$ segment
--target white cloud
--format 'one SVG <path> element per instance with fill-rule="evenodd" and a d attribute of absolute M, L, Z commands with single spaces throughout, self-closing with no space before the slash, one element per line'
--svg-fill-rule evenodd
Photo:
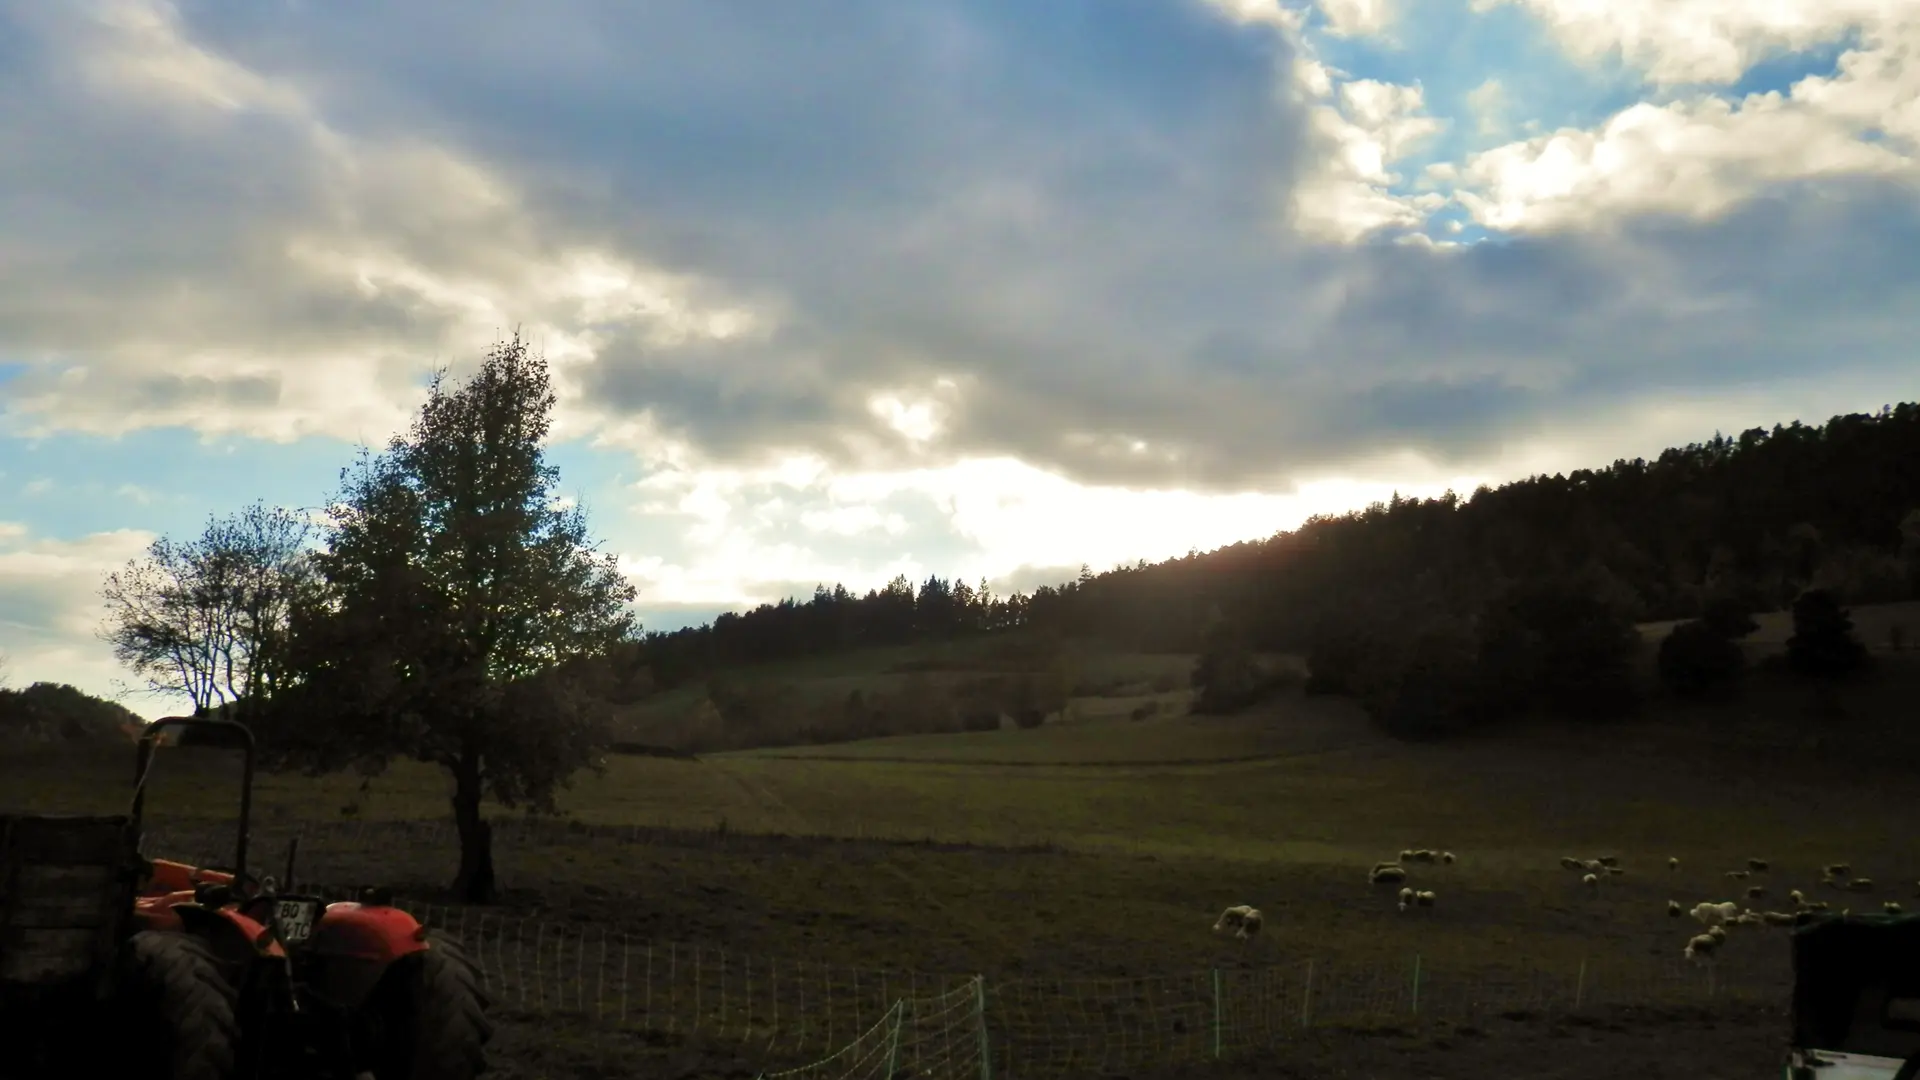
<path fill-rule="evenodd" d="M 1405 178 L 1388 168 L 1445 127 L 1441 120 L 1426 115 L 1422 87 L 1362 79 L 1338 82 L 1322 64 L 1304 64 L 1295 82 L 1302 93 L 1325 99 L 1309 107 L 1309 139 L 1315 149 L 1292 191 L 1292 226 L 1309 239 L 1349 244 L 1385 228 L 1413 228 L 1446 203 L 1445 197 L 1430 193 L 1403 195 L 1388 190 Z"/>
<path fill-rule="evenodd" d="M 1202 0 L 1205 4 L 1230 20 L 1240 25 L 1265 26 L 1288 32 L 1298 31 L 1302 24 L 1302 13 L 1299 9 L 1287 6 L 1278 0 Z"/>
<path fill-rule="evenodd" d="M 1388 26 L 1394 16 L 1388 0 L 1318 0 L 1318 7 L 1326 20 L 1328 31 L 1336 36 L 1349 37 L 1378 34 Z"/>
<path fill-rule="evenodd" d="M 1505 85 L 1497 78 L 1488 78 L 1468 93 L 1465 100 L 1472 114 L 1477 132 L 1483 136 L 1491 136 L 1503 133 L 1511 126 L 1506 113 L 1510 103 Z"/>
<path fill-rule="evenodd" d="M 1617 51 L 1626 63 L 1642 70 L 1658 85 L 1733 83 L 1758 60 L 1771 54 L 1799 51 L 1838 40 L 1849 28 L 1881 28 L 1913 21 L 1916 6 L 1909 0 L 1474 0 L 1473 8 L 1483 11 L 1505 4 L 1523 7 L 1540 17 L 1570 56 L 1594 63 Z"/>
<path fill-rule="evenodd" d="M 98 593 L 105 575 L 144 553 L 154 534 L 136 530 L 114 530 L 67 541 L 36 536 L 30 528 L 18 522 L 0 522 L 0 652 L 8 656 L 10 681 L 17 686 L 39 681 L 66 682 L 102 696 L 114 696 L 116 681 L 126 675 L 113 661 L 110 650 L 95 637 L 106 611 Z M 147 716 L 167 715 L 171 702 L 140 697 L 126 700 L 129 707 Z"/>
<path fill-rule="evenodd" d="M 1711 219 L 1778 183 L 1855 176 L 1920 181 L 1920 63 L 1911 59 L 1920 40 L 1920 9 L 1896 37 L 1890 32 L 1870 37 L 1841 57 L 1838 75 L 1801 79 L 1786 93 L 1751 94 L 1738 103 L 1711 96 L 1696 96 L 1662 105 L 1643 102 L 1623 110 L 1592 131 L 1567 129 L 1475 154 L 1460 168 L 1431 170 L 1434 179 L 1460 178 L 1459 200 L 1481 224 L 1500 230 L 1537 231 L 1588 227 L 1625 214 L 1659 212 L 1700 220 Z"/>

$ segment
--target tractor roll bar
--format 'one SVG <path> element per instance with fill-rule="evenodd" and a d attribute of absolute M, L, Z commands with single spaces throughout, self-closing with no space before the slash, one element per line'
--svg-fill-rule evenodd
<path fill-rule="evenodd" d="M 244 756 L 237 839 L 233 873 L 235 888 L 242 887 L 245 877 L 250 827 L 251 800 L 255 763 L 255 742 L 251 732 L 245 725 L 232 720 L 193 716 L 175 716 L 160 719 L 148 724 L 142 733 L 137 746 L 135 788 L 129 814 L 136 837 L 141 834 L 145 788 L 155 744 L 162 731 L 168 727 L 199 728 L 237 736 Z M 223 742 L 215 745 L 230 745 Z"/>

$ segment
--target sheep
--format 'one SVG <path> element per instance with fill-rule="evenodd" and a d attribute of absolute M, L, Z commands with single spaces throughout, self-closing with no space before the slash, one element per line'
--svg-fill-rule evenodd
<path fill-rule="evenodd" d="M 1558 860 L 1563 869 L 1572 870 L 1582 870 L 1585 868 L 1582 861 L 1569 856 L 1563 856 Z"/>
<path fill-rule="evenodd" d="M 1799 889 L 1790 890 L 1788 895 L 1790 900 L 1797 905 L 1804 905 L 1805 901 L 1804 893 Z"/>
<path fill-rule="evenodd" d="M 1615 867 L 1618 863 L 1618 858 L 1615 856 L 1603 856 L 1593 860 L 1604 867 Z"/>
<path fill-rule="evenodd" d="M 1753 885 L 1746 888 L 1746 896 L 1750 899 L 1757 899 L 1766 896 L 1766 887 L 1759 885 Z"/>
<path fill-rule="evenodd" d="M 1900 915 L 1903 911 L 1902 905 L 1896 901 L 1888 900 L 1883 902 L 1883 911 L 1888 914 L 1895 915 Z"/>
<path fill-rule="evenodd" d="M 1798 914 L 1769 911 L 1762 913 L 1762 919 L 1767 925 L 1778 926 L 1794 926 L 1798 920 Z"/>
<path fill-rule="evenodd" d="M 1444 851 L 1439 854 L 1441 862 L 1448 865 L 1454 863 L 1456 856 L 1450 851 Z"/>
<path fill-rule="evenodd" d="M 1684 914 L 1684 910 L 1678 902 L 1670 899 L 1667 906 L 1667 912 L 1669 916 L 1677 918 Z"/>
<path fill-rule="evenodd" d="M 1586 873 L 1582 879 L 1582 883 L 1591 888 L 1597 887 L 1599 878 L 1593 873 Z"/>
<path fill-rule="evenodd" d="M 1873 879 L 1866 877 L 1860 877 L 1851 879 L 1847 886 L 1852 891 L 1861 892 L 1871 891 L 1874 887 Z"/>
<path fill-rule="evenodd" d="M 1235 930 L 1235 937 L 1242 940 L 1250 939 L 1259 933 L 1262 922 L 1262 916 L 1258 909 L 1247 905 L 1226 908 L 1212 929 L 1216 933 L 1223 933 L 1230 929 Z"/>
<path fill-rule="evenodd" d="M 1716 928 L 1736 915 L 1739 909 L 1737 904 L 1730 901 L 1718 903 L 1703 902 L 1695 906 L 1689 913 L 1694 918 L 1710 929 Z"/>
<path fill-rule="evenodd" d="M 1405 882 L 1407 876 L 1404 868 L 1396 865 L 1375 867 L 1369 876 L 1369 883 L 1374 884 L 1399 883 Z"/>
<path fill-rule="evenodd" d="M 1417 893 L 1410 887 L 1404 887 L 1399 891 L 1397 907 L 1399 911 L 1404 912 L 1414 903 Z"/>
<path fill-rule="evenodd" d="M 1693 937 L 1689 940 L 1682 955 L 1689 961 L 1696 962 L 1704 962 L 1710 959 L 1720 943 L 1720 939 L 1710 934 L 1701 934 Z"/>
<path fill-rule="evenodd" d="M 1851 872 L 1850 864 L 1838 863 L 1823 867 L 1823 876 L 1837 878 L 1849 876 Z"/>
<path fill-rule="evenodd" d="M 1600 873 L 1605 871 L 1606 864 L 1598 859 L 1585 860 L 1581 865 L 1583 869 L 1592 873 Z"/>
<path fill-rule="evenodd" d="M 1677 871 L 1680 866 L 1680 862 L 1677 857 L 1670 857 L 1667 861 L 1670 871 Z"/>
<path fill-rule="evenodd" d="M 1768 861 L 1763 859 L 1749 858 L 1746 862 L 1747 867 L 1750 871 L 1759 872 L 1765 872 L 1769 870 L 1770 865 Z"/>
<path fill-rule="evenodd" d="M 1417 891 L 1414 898 L 1417 907 L 1433 907 L 1436 900 L 1436 894 L 1432 891 Z"/>
<path fill-rule="evenodd" d="M 1826 875 L 1821 878 L 1821 884 L 1831 889 L 1838 890 L 1846 888 L 1843 880 L 1834 876 Z"/>
<path fill-rule="evenodd" d="M 1402 865 L 1396 861 L 1387 861 L 1383 862 L 1377 862 L 1370 868 L 1374 871 L 1391 868 L 1396 868 Z"/>
<path fill-rule="evenodd" d="M 1749 910 L 1737 915 L 1727 921 L 1728 926 L 1750 926 L 1762 924 L 1763 920 L 1759 913 Z"/>
<path fill-rule="evenodd" d="M 1609 876 L 1616 876 L 1623 875 L 1627 872 L 1623 868 L 1616 866 L 1608 866 L 1604 868 Z"/>
<path fill-rule="evenodd" d="M 1826 901 L 1812 901 L 1804 903 L 1803 907 L 1807 911 L 1826 911 L 1830 909 L 1830 904 Z"/>
<path fill-rule="evenodd" d="M 1400 853 L 1400 862 L 1419 862 L 1432 863 L 1437 859 L 1437 852 L 1427 849 L 1407 849 Z"/>
<path fill-rule="evenodd" d="M 1730 880 L 1742 880 L 1750 877 L 1750 871 L 1744 870 L 1733 870 L 1725 872 L 1725 877 Z"/>

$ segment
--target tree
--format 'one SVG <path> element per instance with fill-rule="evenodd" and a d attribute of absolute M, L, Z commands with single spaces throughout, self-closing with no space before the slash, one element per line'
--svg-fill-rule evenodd
<path fill-rule="evenodd" d="M 314 582 L 307 521 L 296 513 L 257 502 L 234 516 L 210 520 L 199 537 L 183 543 L 163 537 L 152 543 L 146 556 L 107 576 L 101 593 L 109 611 L 100 636 L 113 646 L 116 659 L 146 679 L 149 693 L 187 696 L 199 712 L 232 702 L 248 708 L 269 697 L 285 675 L 287 631 L 292 610 Z"/>
<path fill-rule="evenodd" d="M 1732 595 L 1722 595 L 1710 599 L 1704 607 L 1700 621 L 1715 634 L 1731 642 L 1744 638 L 1758 630 L 1759 625 L 1752 615 L 1753 605 L 1751 600 Z"/>
<path fill-rule="evenodd" d="M 1825 681 L 1839 679 L 1864 666 L 1868 658 L 1866 647 L 1856 638 L 1850 614 L 1833 593 L 1824 589 L 1808 589 L 1795 600 L 1792 611 L 1794 629 L 1786 644 L 1787 665 L 1798 673 Z"/>
<path fill-rule="evenodd" d="M 1590 719 L 1614 718 L 1631 710 L 1637 699 L 1632 670 L 1633 659 L 1640 646 L 1637 630 L 1624 612 L 1598 595 L 1588 580 L 1551 577 L 1512 584 L 1494 596 L 1482 610 L 1476 630 L 1478 663 L 1490 710 L 1504 712 L 1540 708 L 1555 714 Z"/>
<path fill-rule="evenodd" d="M 1724 626 L 1702 619 L 1682 622 L 1676 625 L 1661 642 L 1657 656 L 1657 668 L 1661 681 L 1677 695 L 1684 697 L 1702 697 L 1732 685 L 1744 669 L 1745 657 L 1738 644 L 1723 632 Z"/>
<path fill-rule="evenodd" d="M 293 666 L 301 685 L 287 699 L 275 736 L 286 757 L 317 773 L 353 765 L 373 773 L 397 756 L 437 765 L 448 771 L 461 850 L 454 889 L 471 902 L 487 902 L 495 893 L 490 830 L 481 801 L 554 813 L 556 796 L 582 767 L 597 769 L 608 736 L 613 658 L 638 635 L 630 605 L 637 594 L 610 554 L 600 554 L 589 539 L 584 508 L 563 506 L 553 492 L 559 476 L 543 455 L 555 401 L 548 366 L 516 335 L 491 349 L 476 376 L 454 389 L 440 370 L 412 427 L 377 457 L 364 450 L 356 467 L 342 471 L 342 489 L 328 513 L 324 551 L 314 557 L 322 586 L 295 622 Z"/>

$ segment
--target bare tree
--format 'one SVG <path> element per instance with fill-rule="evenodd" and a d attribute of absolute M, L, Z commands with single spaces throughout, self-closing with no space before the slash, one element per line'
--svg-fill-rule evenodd
<path fill-rule="evenodd" d="M 164 537 L 152 543 L 146 555 L 107 577 L 101 593 L 109 612 L 99 635 L 113 646 L 116 659 L 146 680 L 148 693 L 187 696 L 198 710 L 209 710 L 230 702 L 254 701 L 268 696 L 281 678 L 290 610 L 314 579 L 307 543 L 311 530 L 304 517 L 256 502 L 235 516 L 210 520 L 200 536 L 184 543 Z"/>

